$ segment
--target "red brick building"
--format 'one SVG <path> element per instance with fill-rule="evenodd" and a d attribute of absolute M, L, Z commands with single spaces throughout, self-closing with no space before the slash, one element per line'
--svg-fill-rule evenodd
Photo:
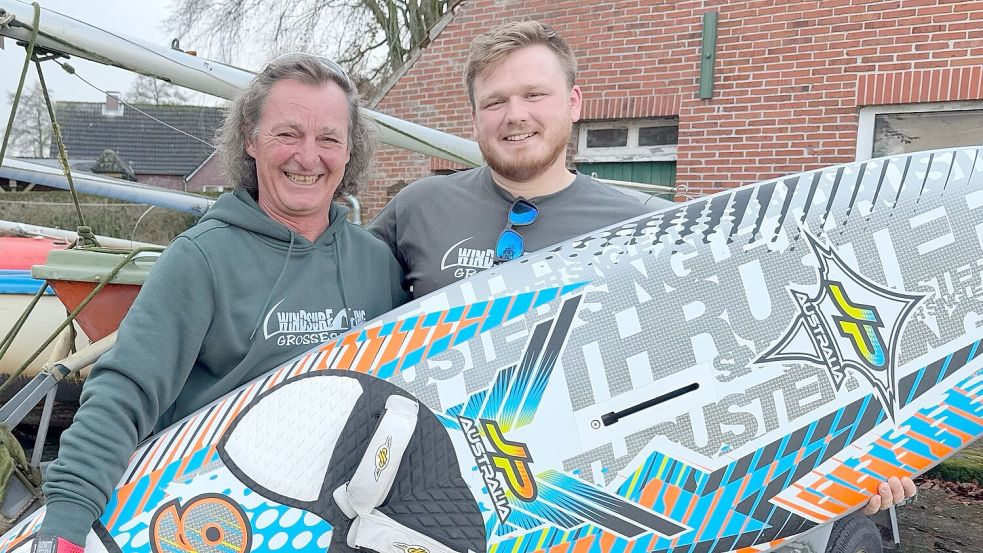
<path fill-rule="evenodd" d="M 539 19 L 550 24 L 572 45 L 579 58 L 578 83 L 584 92 L 583 118 L 574 133 L 571 164 L 600 176 L 675 185 L 686 195 L 699 195 L 790 173 L 903 151 L 983 143 L 983 1 L 907 0 L 879 1 L 847 0 L 800 1 L 666 0 L 591 2 L 568 0 L 464 0 L 431 33 L 431 43 L 389 84 L 374 109 L 460 136 L 472 137 L 470 111 L 461 75 L 469 42 L 475 35 L 509 19 Z M 361 196 L 367 218 L 373 216 L 398 189 L 416 178 L 455 168 L 446 162 L 388 147 L 380 147 L 374 177 Z M 701 54 L 704 42 L 704 13 L 718 13 L 712 98 L 700 98 Z"/>

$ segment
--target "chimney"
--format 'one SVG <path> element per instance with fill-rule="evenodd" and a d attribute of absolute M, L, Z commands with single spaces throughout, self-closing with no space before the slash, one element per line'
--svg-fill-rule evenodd
<path fill-rule="evenodd" d="M 114 91 L 108 91 L 106 97 L 106 101 L 103 107 L 103 115 L 115 116 L 122 115 L 124 106 L 118 99 L 121 93 Z"/>

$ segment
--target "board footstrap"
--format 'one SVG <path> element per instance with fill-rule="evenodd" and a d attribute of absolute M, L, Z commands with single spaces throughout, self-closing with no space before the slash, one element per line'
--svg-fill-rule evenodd
<path fill-rule="evenodd" d="M 394 546 L 408 553 L 458 553 L 441 543 L 394 520 L 376 509 L 388 496 L 405 453 L 416 428 L 419 406 L 417 402 L 403 396 L 393 395 L 387 399 L 385 411 L 350 481 L 335 489 L 332 495 L 339 508 L 353 521 L 345 540 L 350 547 L 381 552 L 391 551 Z"/>
<path fill-rule="evenodd" d="M 347 535 L 347 544 L 351 547 L 381 552 L 391 551 L 394 547 L 407 553 L 459 553 L 454 550 L 435 540 L 421 533 L 406 527 L 377 510 L 362 514 L 354 519 Z"/>
<path fill-rule="evenodd" d="M 390 492 L 403 456 L 416 427 L 419 408 L 417 402 L 403 396 L 393 395 L 387 399 L 384 413 L 350 481 L 337 488 L 332 494 L 338 506 L 350 519 L 370 512 L 381 504 Z"/>

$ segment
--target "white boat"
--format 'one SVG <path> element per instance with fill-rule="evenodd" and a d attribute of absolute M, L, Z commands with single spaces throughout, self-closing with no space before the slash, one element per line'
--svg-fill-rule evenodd
<path fill-rule="evenodd" d="M 44 262 L 50 250 L 64 249 L 69 245 L 67 241 L 39 236 L 0 236 L 0 340 L 16 324 L 44 282 L 31 277 L 31 266 Z M 16 371 L 55 330 L 60 322 L 65 319 L 66 309 L 50 289 L 39 301 L 12 343 L 0 359 L 0 374 L 4 379 Z M 53 347 L 50 345 L 31 363 L 21 377 L 30 377 L 37 373 L 48 358 Z M 88 344 L 88 339 L 80 332 L 76 341 L 78 348 Z"/>
<path fill-rule="evenodd" d="M 76 305 L 95 286 L 97 277 L 102 274 L 100 263 L 107 264 L 105 258 L 117 259 L 111 254 L 64 251 L 76 237 L 72 232 L 5 221 L 0 221 L 0 341 L 4 338 L 30 305 L 39 289 L 46 283 L 37 276 L 51 277 L 51 285 L 33 308 L 8 349 L 0 357 L 0 377 L 4 380 L 19 369 L 26 360 L 34 354 L 38 346 L 49 339 L 65 319 L 68 312 L 66 305 Z M 137 260 L 142 266 L 121 273 L 98 297 L 95 304 L 81 312 L 77 323 L 75 346 L 79 349 L 112 332 L 131 302 L 148 268 L 146 262 Z M 23 379 L 34 376 L 49 358 L 55 342 L 51 342 L 18 377 Z M 151 244 L 98 236 L 99 244 L 114 248 L 136 248 L 157 247 Z M 78 275 L 69 274 L 73 268 L 80 270 Z M 0 399 L 5 399 L 9 395 L 5 390 Z M 77 276 L 77 281 L 67 282 L 73 276 Z"/>

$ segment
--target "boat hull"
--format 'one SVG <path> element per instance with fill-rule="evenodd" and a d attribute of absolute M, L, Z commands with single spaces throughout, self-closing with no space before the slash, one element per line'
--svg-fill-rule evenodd
<path fill-rule="evenodd" d="M 140 285 L 110 283 L 106 285 L 86 306 L 77 316 L 77 323 L 92 341 L 96 341 L 116 331 L 140 290 Z M 69 309 L 75 310 L 98 285 L 94 282 L 86 282 L 62 280 L 48 280 L 61 303 Z"/>
<path fill-rule="evenodd" d="M 53 295 L 44 295 L 33 310 L 10 347 L 0 360 L 0 376 L 4 381 L 55 331 L 66 315 L 65 306 Z M 0 295 L 0 336 L 5 336 L 20 317 L 32 299 L 33 294 L 4 293 Z M 53 345 L 49 345 L 28 367 L 21 377 L 31 377 L 35 375 L 49 359 Z M 76 325 L 77 335 L 75 343 L 77 348 L 85 347 L 89 342 L 87 335 Z M 0 401 L 5 401 L 7 397 L 0 395 Z M 20 387 L 12 386 L 13 392 Z"/>

